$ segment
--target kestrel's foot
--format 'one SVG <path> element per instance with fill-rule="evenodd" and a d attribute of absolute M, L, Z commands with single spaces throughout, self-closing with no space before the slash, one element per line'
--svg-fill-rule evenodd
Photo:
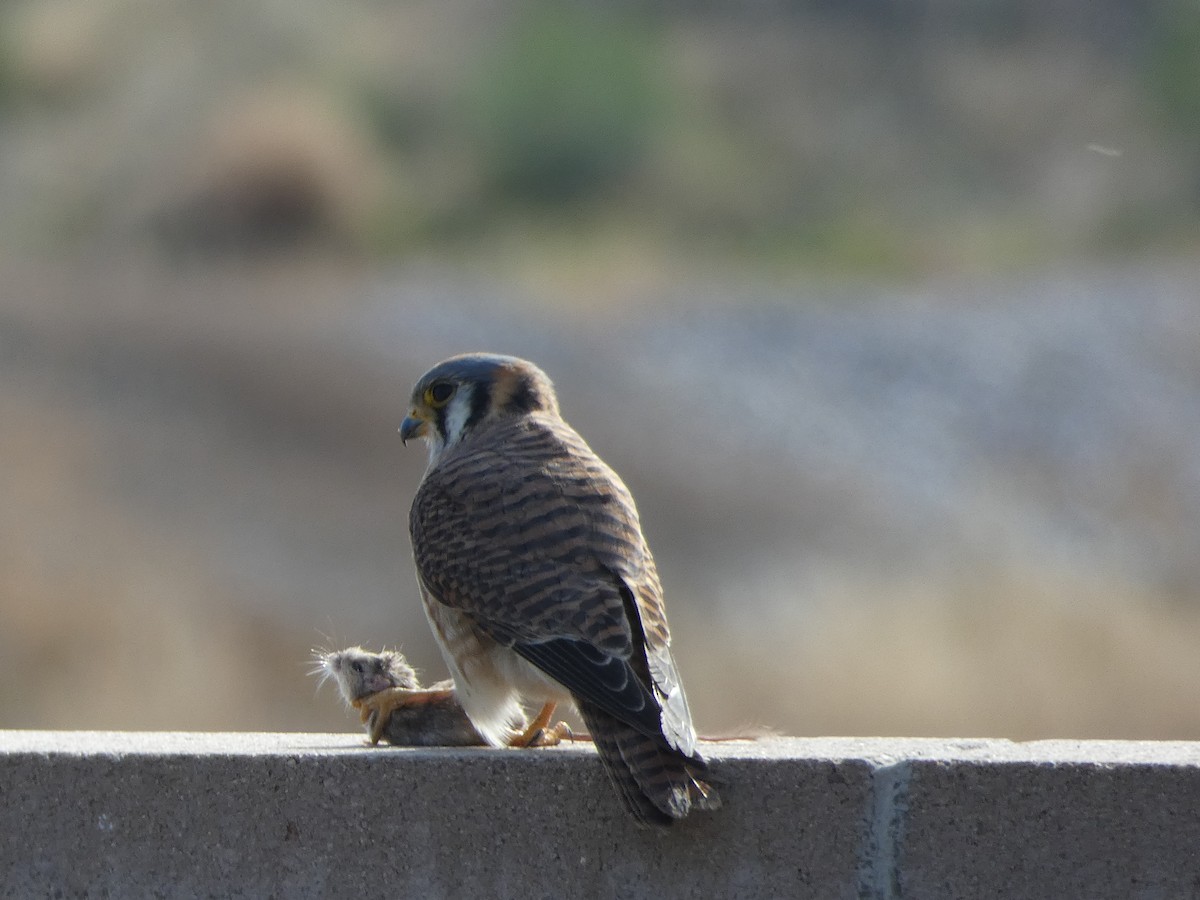
<path fill-rule="evenodd" d="M 544 728 L 534 735 L 528 746 L 533 747 L 546 747 L 555 746 L 564 741 L 575 741 L 581 739 L 570 727 L 566 721 L 561 721 Z"/>
<path fill-rule="evenodd" d="M 509 747 L 549 746 L 547 744 L 538 742 L 549 723 L 557 706 L 557 702 L 547 702 L 538 714 L 529 724 L 523 733 L 509 741 Z"/>
<path fill-rule="evenodd" d="M 370 722 L 369 740 L 372 745 L 377 744 L 385 731 L 389 718 L 394 711 L 403 707 L 420 705 L 444 701 L 453 696 L 453 690 L 411 690 L 394 687 L 371 694 L 356 701 L 352 704 L 359 709 L 361 720 L 365 723 Z"/>

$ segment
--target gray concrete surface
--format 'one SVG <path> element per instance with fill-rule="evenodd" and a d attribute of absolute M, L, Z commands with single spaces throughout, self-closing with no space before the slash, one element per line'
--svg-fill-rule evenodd
<path fill-rule="evenodd" d="M 0 731 L 0 895 L 7 897 L 335 897 L 948 897 L 1200 897 L 1200 743 L 962 741 L 865 739 L 779 739 L 706 745 L 727 804 L 718 814 L 697 816 L 665 835 L 637 830 L 621 810 L 589 746 L 522 751 L 367 748 L 358 735 L 62 732 Z"/>

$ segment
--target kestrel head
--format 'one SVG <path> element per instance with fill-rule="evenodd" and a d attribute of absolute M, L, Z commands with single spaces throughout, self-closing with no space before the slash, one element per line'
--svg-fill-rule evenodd
<path fill-rule="evenodd" d="M 456 444 L 480 425 L 503 418 L 521 416 L 541 411 L 558 416 L 558 403 L 551 381 L 537 366 L 521 358 L 476 352 L 452 357 L 436 365 L 420 378 L 413 389 L 408 413 L 399 430 L 403 441 L 418 437 L 426 438 L 433 460 L 446 448 Z"/>

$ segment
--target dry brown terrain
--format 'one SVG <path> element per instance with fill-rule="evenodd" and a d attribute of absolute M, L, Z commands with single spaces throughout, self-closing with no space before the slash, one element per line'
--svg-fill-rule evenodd
<path fill-rule="evenodd" d="M 632 485 L 664 578 L 679 660 L 703 731 L 759 723 L 797 734 L 861 733 L 1200 738 L 1200 461 L 1200 335 L 1193 35 L 1200 25 L 1187 4 L 1078 3 L 753 5 L 724 12 L 685 5 L 649 19 L 588 4 L 143 2 L 139 0 L 25 0 L 0 11 L 0 728 L 356 729 L 330 691 L 316 696 L 308 658 L 314 645 L 400 645 L 430 679 L 443 674 L 416 599 L 406 534 L 407 507 L 425 460 L 395 436 L 412 379 L 448 353 L 483 348 L 529 356 L 556 379 L 566 415 Z"/>

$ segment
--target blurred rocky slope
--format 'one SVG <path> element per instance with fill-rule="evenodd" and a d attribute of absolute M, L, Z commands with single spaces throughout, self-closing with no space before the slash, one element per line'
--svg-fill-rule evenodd
<path fill-rule="evenodd" d="M 557 380 L 565 413 L 632 484 L 662 569 L 681 658 L 701 721 L 729 726 L 750 718 L 795 731 L 957 730 L 1006 734 L 1196 734 L 1200 716 L 1183 698 L 1200 680 L 1195 653 L 1200 474 L 1192 444 L 1200 422 L 1196 267 L 1165 263 L 962 284 L 950 280 L 903 292 L 864 285 L 746 290 L 709 283 L 650 298 L 620 319 L 557 312 L 460 273 L 416 266 L 374 277 L 237 269 L 193 278 L 155 268 L 89 279 L 32 273 L 3 312 L 4 508 L 5 725 L 326 728 L 342 721 L 331 696 L 314 700 L 303 661 L 314 642 L 401 644 L 422 666 L 441 671 L 415 597 L 404 522 L 424 454 L 395 437 L 408 386 L 429 364 L 453 352 L 482 347 L 535 358 Z"/>

